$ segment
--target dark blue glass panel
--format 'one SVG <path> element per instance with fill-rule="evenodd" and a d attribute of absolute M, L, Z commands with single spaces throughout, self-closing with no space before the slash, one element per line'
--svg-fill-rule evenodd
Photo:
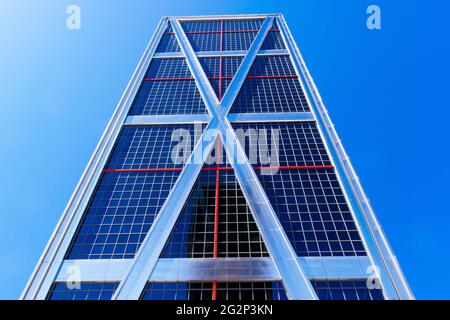
<path fill-rule="evenodd" d="M 171 80 L 169 81 L 144 81 L 133 104 L 130 115 L 161 115 L 184 114 L 204 114 L 208 112 L 197 88 L 194 80 Z"/>
<path fill-rule="evenodd" d="M 340 281 L 335 280 L 331 281 L 312 281 L 312 284 L 320 300 L 384 300 L 383 293 L 381 289 L 370 289 L 368 288 L 365 280 L 356 280 L 352 281 L 350 280 Z"/>
<path fill-rule="evenodd" d="M 156 53 L 171 52 L 180 52 L 181 50 L 178 44 L 178 42 L 175 35 L 171 33 L 164 33 L 161 38 L 160 42 L 156 50 Z"/>
<path fill-rule="evenodd" d="M 170 191 L 178 176 L 178 170 L 168 172 L 116 172 L 104 173 L 73 240 L 69 248 L 66 259 L 120 259 L 133 258 Z"/>
<path fill-rule="evenodd" d="M 181 22 L 181 24 L 185 32 L 189 33 L 190 32 L 220 32 L 221 28 L 221 20 L 212 20 L 208 21 L 193 21 Z"/>
<path fill-rule="evenodd" d="M 251 20 L 224 20 L 223 29 L 225 31 L 246 31 L 250 30 L 255 31 L 259 31 L 260 28 L 264 20 L 262 19 L 253 19 Z"/>
<path fill-rule="evenodd" d="M 232 57 L 222 57 L 222 77 L 233 77 L 238 69 L 243 59 L 243 56 L 234 56 Z M 199 62 L 200 62 L 205 72 L 208 77 L 220 77 L 220 58 L 216 57 L 209 57 L 207 58 L 199 58 Z"/>
<path fill-rule="evenodd" d="M 269 31 L 261 46 L 260 50 L 279 50 L 284 49 L 286 48 L 282 37 L 281 33 L 277 31 Z"/>
<path fill-rule="evenodd" d="M 276 165 L 281 166 L 328 166 L 332 164 L 315 122 L 296 122 L 282 123 L 235 123 L 233 126 L 239 139 L 245 150 L 249 160 L 253 165 L 262 166 Z M 267 154 L 271 158 L 261 158 Z"/>
<path fill-rule="evenodd" d="M 272 26 L 270 30 L 279 30 L 277 19 L 275 18 L 273 21 Z"/>
<path fill-rule="evenodd" d="M 306 112 L 310 110 L 304 93 L 299 83 L 298 79 L 286 78 L 248 78 L 245 81 L 231 109 L 231 113 L 256 113 L 279 112 Z"/>
<path fill-rule="evenodd" d="M 216 57 L 205 57 L 207 58 L 202 57 L 198 58 L 198 59 L 207 77 L 219 77 L 220 75 L 220 58 Z"/>
<path fill-rule="evenodd" d="M 249 49 L 257 33 L 255 32 L 229 32 L 223 34 L 223 47 L 222 47 L 224 51 L 245 50 Z"/>
<path fill-rule="evenodd" d="M 67 283 L 54 283 L 50 289 L 46 299 L 49 300 L 111 300 L 112 296 L 118 285 L 118 283 L 80 283 L 80 288 L 68 288 Z"/>
<path fill-rule="evenodd" d="M 217 96 L 219 96 L 219 87 L 221 84 L 221 92 L 222 96 L 224 95 L 232 78 L 235 74 L 239 67 L 244 57 L 234 56 L 236 57 L 222 57 L 222 70 L 219 63 L 221 59 L 217 57 L 199 58 L 199 62 L 200 62 L 204 71 L 208 78 L 210 78 L 210 82 L 215 91 Z M 222 79 L 220 82 L 220 73 L 222 73 Z"/>
<path fill-rule="evenodd" d="M 291 169 L 283 169 L 274 174 L 268 175 L 262 174 L 262 170 L 257 172 L 261 183 L 280 221 L 298 256 L 361 256 L 366 255 L 363 244 L 341 186 L 333 169 L 309 169 L 305 170 Z"/>
<path fill-rule="evenodd" d="M 239 301 L 244 300 L 287 300 L 285 290 L 281 282 L 219 282 L 217 285 L 217 300 Z"/>
<path fill-rule="evenodd" d="M 296 75 L 296 72 L 292 63 L 288 55 L 279 55 L 277 56 L 258 56 L 256 57 L 248 74 L 250 76 L 287 76 Z"/>
<path fill-rule="evenodd" d="M 187 37 L 194 51 L 198 52 L 205 51 L 219 51 L 220 49 L 220 39 L 221 35 L 218 33 L 207 33 L 205 34 L 187 34 Z"/>
<path fill-rule="evenodd" d="M 219 193 L 218 212 L 218 247 L 217 256 L 225 258 L 238 257 L 267 257 L 268 253 L 243 194 L 232 170 L 221 170 L 219 174 L 219 180 L 217 185 L 215 170 L 203 170 L 200 175 L 187 201 L 162 253 L 161 258 L 209 258 L 213 257 L 216 192 L 216 186 Z"/>
<path fill-rule="evenodd" d="M 217 282 L 217 300 L 288 300 L 283 286 L 281 282 Z M 212 294 L 213 290 L 211 282 L 176 282 L 174 283 L 148 283 L 145 288 L 141 297 L 142 300 L 212 300 Z"/>
<path fill-rule="evenodd" d="M 160 168 L 179 168 L 183 167 L 183 159 L 187 160 L 195 144 L 201 136 L 204 125 L 178 125 L 128 126 L 124 127 L 116 144 L 106 168 L 109 169 L 137 169 Z M 182 145 L 188 149 L 185 154 L 179 153 L 179 157 L 172 157 L 172 153 L 180 142 L 179 137 L 181 135 L 186 143 Z"/>
<path fill-rule="evenodd" d="M 181 282 L 162 282 L 160 283 L 148 282 L 141 296 L 141 300 L 212 300 L 212 283 L 203 283 L 199 282 L 195 283 Z"/>
<path fill-rule="evenodd" d="M 153 59 L 150 64 L 149 68 L 147 71 L 145 78 L 192 78 L 192 75 L 184 58 L 163 58 L 161 59 Z"/>

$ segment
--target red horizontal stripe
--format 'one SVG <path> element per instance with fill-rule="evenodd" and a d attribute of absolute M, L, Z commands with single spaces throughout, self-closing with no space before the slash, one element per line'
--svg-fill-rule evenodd
<path fill-rule="evenodd" d="M 102 171 L 106 173 L 115 172 L 155 172 L 174 171 L 182 171 L 183 168 L 146 168 L 142 169 L 109 169 Z"/>
<path fill-rule="evenodd" d="M 298 169 L 298 170 L 305 169 L 334 169 L 334 166 L 330 165 L 324 166 L 254 166 L 254 169 L 261 170 L 277 170 Z M 143 169 L 107 169 L 102 172 L 109 173 L 114 172 L 118 173 L 123 172 L 154 172 L 177 171 L 182 171 L 184 168 L 147 168 Z M 200 170 L 205 171 L 222 171 L 233 170 L 233 167 L 207 167 Z"/>
<path fill-rule="evenodd" d="M 206 168 L 202 168 L 202 171 L 212 171 L 233 170 L 233 168 L 231 167 L 208 167 Z"/>
<path fill-rule="evenodd" d="M 247 30 L 224 30 L 223 33 L 254 33 L 259 31 L 260 30 L 249 29 Z M 184 33 L 186 34 L 219 34 L 221 33 L 220 29 L 219 31 L 190 31 Z M 271 32 L 278 32 L 281 30 L 277 29 L 272 29 L 268 31 Z M 165 32 L 164 34 L 168 35 L 172 35 L 176 33 L 172 32 Z"/>
<path fill-rule="evenodd" d="M 280 170 L 289 169 L 332 169 L 335 167 L 331 165 L 327 165 L 325 166 L 255 166 L 254 169 L 259 169 L 263 170 L 270 169 L 276 169 Z"/>
<path fill-rule="evenodd" d="M 246 78 L 251 79 L 283 79 L 298 78 L 298 76 L 296 75 L 278 75 L 268 76 L 270 75 L 263 76 L 251 75 L 246 77 Z M 142 80 L 147 81 L 181 81 L 194 80 L 194 78 L 145 78 Z M 234 77 L 228 76 L 221 77 L 213 76 L 212 77 L 208 77 L 209 80 L 232 80 L 233 78 Z"/>

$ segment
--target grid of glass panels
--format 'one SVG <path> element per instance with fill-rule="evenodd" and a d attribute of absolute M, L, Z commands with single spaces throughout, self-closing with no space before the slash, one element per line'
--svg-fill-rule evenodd
<path fill-rule="evenodd" d="M 163 34 L 161 38 L 161 40 L 156 50 L 156 53 L 171 52 L 180 52 L 181 50 L 179 46 L 175 35 L 173 34 Z"/>
<path fill-rule="evenodd" d="M 124 127 L 116 144 L 106 168 L 110 170 L 121 169 L 150 169 L 173 168 L 181 168 L 190 155 L 191 151 L 201 135 L 204 125 L 181 125 L 176 125 L 128 126 Z"/>
<path fill-rule="evenodd" d="M 208 77 L 217 78 L 221 76 L 223 77 L 232 78 L 235 74 L 239 67 L 243 59 L 243 56 L 233 56 L 229 57 L 222 57 L 221 59 L 217 57 L 202 57 L 198 59 L 201 64 L 205 73 Z M 220 61 L 222 58 L 222 74 L 220 74 Z"/>
<path fill-rule="evenodd" d="M 240 65 L 243 59 L 243 56 L 234 56 L 230 57 L 213 57 L 199 58 L 199 62 L 200 62 L 205 73 L 210 80 L 210 82 L 215 91 L 217 96 L 220 97 L 225 93 L 227 89 L 229 84 L 234 76 Z"/>
<path fill-rule="evenodd" d="M 273 56 L 257 56 L 241 89 L 231 109 L 231 113 L 257 113 L 280 112 L 306 112 L 310 110 L 304 93 L 292 63 L 289 57 L 285 55 L 275 55 Z"/>
<path fill-rule="evenodd" d="M 152 60 L 130 111 L 130 115 L 160 115 L 183 114 L 203 114 L 208 112 L 195 83 L 194 79 L 189 69 L 185 58 L 161 58 Z"/>
<path fill-rule="evenodd" d="M 262 19 L 249 19 L 247 20 L 224 20 L 223 30 L 226 31 L 259 31 L 264 20 Z"/>
<path fill-rule="evenodd" d="M 198 52 L 207 51 L 220 51 L 220 41 L 221 37 L 220 33 L 195 33 L 191 34 L 186 35 L 194 51 Z"/>
<path fill-rule="evenodd" d="M 261 46 L 260 50 L 279 50 L 286 49 L 282 36 L 279 31 L 269 31 Z"/>
<path fill-rule="evenodd" d="M 277 20 L 275 17 L 273 20 L 272 26 L 270 30 L 278 30 L 279 32 L 278 22 L 277 24 Z"/>
<path fill-rule="evenodd" d="M 66 259 L 120 259 L 133 258 L 170 191 L 179 175 L 179 171 L 171 171 L 167 172 L 112 172 L 104 173 L 77 231 L 73 241 L 70 245 Z"/>
<path fill-rule="evenodd" d="M 292 63 L 289 56 L 285 55 L 262 55 L 256 57 L 249 71 L 248 76 L 296 76 L 296 72 Z"/>
<path fill-rule="evenodd" d="M 217 257 L 227 258 L 236 257 L 267 257 L 268 253 L 243 194 L 232 170 L 220 170 L 217 178 L 217 171 L 205 167 L 201 173 L 186 203 L 162 253 L 161 258 L 211 258 L 214 254 L 214 230 L 216 205 L 218 211 L 218 244 Z M 216 204 L 216 194 L 217 190 L 219 195 L 218 203 Z"/>
<path fill-rule="evenodd" d="M 231 113 L 271 113 L 280 112 L 309 112 L 309 107 L 305 95 L 298 79 L 288 78 L 247 78 L 244 82 L 236 99 L 231 109 Z"/>
<path fill-rule="evenodd" d="M 212 300 L 213 284 L 210 282 L 167 282 L 163 283 L 153 282 L 148 282 L 141 297 L 142 300 Z M 217 300 L 288 300 L 283 286 L 281 282 L 217 282 Z"/>
<path fill-rule="evenodd" d="M 129 115 L 165 115 L 188 114 L 206 114 L 207 110 L 201 97 L 194 80 L 166 80 L 148 81 L 144 80 L 134 102 Z"/>
<path fill-rule="evenodd" d="M 223 51 L 248 50 L 250 47 L 256 35 L 256 32 L 227 32 L 222 34 L 218 33 L 195 33 L 187 34 L 187 37 L 194 51 L 198 52 L 207 51 L 220 51 L 221 45 L 221 39 L 223 39 L 222 48 Z"/>
<path fill-rule="evenodd" d="M 357 256 L 366 255 L 364 247 L 349 207 L 337 177 L 333 169 L 309 169 L 305 170 L 291 169 L 283 169 L 272 175 L 265 175 L 257 171 L 259 179 L 282 225 L 298 256 Z"/>
<path fill-rule="evenodd" d="M 90 202 L 79 228 L 67 254 L 67 259 L 109 259 L 132 258 L 143 240 L 177 178 L 185 160 L 187 160 L 195 143 L 201 135 L 204 125 L 154 125 L 150 126 L 128 126 L 123 128 L 104 171 L 93 197 Z M 176 146 L 180 146 L 180 141 L 183 148 L 175 152 Z"/>
<path fill-rule="evenodd" d="M 146 74 L 145 79 L 159 79 L 188 78 L 192 78 L 192 75 L 189 69 L 185 58 L 159 58 L 152 60 Z"/>
<path fill-rule="evenodd" d="M 191 21 L 181 22 L 181 24 L 185 32 L 185 33 L 206 32 L 219 32 L 221 29 L 222 24 L 222 20 L 202 20 L 200 21 Z"/>
<path fill-rule="evenodd" d="M 69 288 L 67 283 L 54 283 L 51 287 L 45 300 L 111 300 L 112 296 L 118 285 L 118 283 L 89 283 L 83 282 L 79 284 L 79 288 L 73 287 Z"/>
<path fill-rule="evenodd" d="M 248 158 L 252 165 L 263 166 L 275 165 L 282 166 L 329 166 L 331 163 L 327 150 L 323 142 L 315 122 L 280 122 L 278 123 L 235 123 L 233 126 L 240 141 L 246 152 Z M 261 153 L 264 154 L 264 150 L 268 150 L 271 157 L 269 162 L 261 157 Z"/>
<path fill-rule="evenodd" d="M 156 50 L 156 53 L 173 52 L 180 52 L 181 50 L 178 44 L 176 37 L 173 32 L 173 31 L 171 26 L 169 22 L 168 26 L 163 34 Z"/>
<path fill-rule="evenodd" d="M 383 294 L 381 289 L 369 289 L 367 285 L 366 280 L 346 280 L 342 281 L 312 281 L 312 285 L 314 288 L 319 299 L 320 300 L 384 300 Z"/>
<path fill-rule="evenodd" d="M 225 51 L 229 51 L 248 50 L 250 47 L 257 33 L 255 32 L 228 32 L 223 34 L 223 50 Z"/>

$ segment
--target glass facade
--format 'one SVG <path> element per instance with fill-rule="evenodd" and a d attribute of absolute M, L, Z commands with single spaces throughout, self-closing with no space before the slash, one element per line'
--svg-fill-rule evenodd
<path fill-rule="evenodd" d="M 69 285 L 66 283 L 54 283 L 51 288 L 46 299 L 51 300 L 110 300 L 114 292 L 117 287 L 118 283 L 80 283 L 77 285 Z"/>
<path fill-rule="evenodd" d="M 126 101 L 121 103 L 96 153 L 46 252 L 24 294 L 24 299 L 81 300 L 136 299 L 149 300 L 280 300 L 306 298 L 330 300 L 367 300 L 404 298 L 391 274 L 393 266 L 383 265 L 386 252 L 377 249 L 379 238 L 372 238 L 370 220 L 347 172 L 335 143 L 321 117 L 317 118 L 318 108 L 307 73 L 282 15 L 250 15 L 240 16 L 163 18 L 134 76 Z M 373 276 L 367 271 L 375 264 L 384 266 L 375 276 L 382 285 L 372 289 L 367 280 Z M 69 268 L 79 267 L 81 276 L 77 286 L 69 285 Z M 148 277 L 140 276 L 138 260 L 146 266 L 142 270 Z M 231 127 L 233 143 L 224 130 Z"/>
<path fill-rule="evenodd" d="M 216 292 L 218 300 L 287 300 L 284 288 L 280 282 L 218 282 Z M 143 300 L 212 300 L 213 290 L 213 283 L 209 282 L 176 282 L 174 283 L 148 283 L 146 286 L 141 298 Z"/>

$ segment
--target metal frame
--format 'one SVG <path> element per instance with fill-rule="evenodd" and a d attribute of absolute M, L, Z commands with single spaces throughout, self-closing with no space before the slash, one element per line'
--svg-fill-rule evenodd
<path fill-rule="evenodd" d="M 265 37 L 272 25 L 273 17 L 266 17 L 247 54 L 227 90 L 221 102 L 217 98 L 211 85 L 198 60 L 179 22 L 171 19 L 171 24 L 180 46 L 186 57 L 188 65 L 193 75 L 208 111 L 212 118 L 203 136 L 199 141 L 190 157 L 193 161 L 188 161 L 181 174 L 151 227 L 128 271 L 124 276 L 114 294 L 112 299 L 138 299 L 154 269 L 165 244 L 173 228 L 205 161 L 211 150 L 218 134 L 220 134 L 226 150 L 229 155 L 236 153 L 239 159 L 247 159 L 242 163 L 231 159 L 231 163 L 268 250 L 276 265 L 282 277 L 288 297 L 292 299 L 317 299 L 314 289 L 297 260 L 297 256 L 260 184 L 258 179 L 243 150 L 229 122 L 226 117 L 231 107 Z M 205 144 L 204 137 L 210 138 Z"/>
<path fill-rule="evenodd" d="M 148 281 L 210 281 L 214 280 L 223 281 L 276 281 L 282 279 L 275 264 L 271 258 L 221 258 L 193 259 L 188 258 L 184 259 L 159 259 Z M 357 279 L 363 279 L 367 278 L 366 269 L 373 264 L 367 255 L 361 257 L 299 257 L 298 260 L 310 280 Z M 54 282 L 65 282 L 72 279 L 71 269 L 75 266 L 80 268 L 81 282 L 96 282 L 100 280 L 106 282 L 120 282 L 133 263 L 133 259 L 115 259 L 111 260 L 65 260 Z"/>
<path fill-rule="evenodd" d="M 318 92 L 284 19 L 281 14 L 179 17 L 168 17 L 162 18 L 155 33 L 149 43 L 140 62 L 58 224 L 22 294 L 20 299 L 45 299 L 52 283 L 68 280 L 68 267 L 76 265 L 81 269 L 81 281 L 110 282 L 121 282 L 112 299 L 138 299 L 147 281 L 190 281 L 215 279 L 233 281 L 282 280 L 290 299 L 317 299 L 309 279 L 362 279 L 368 277 L 367 266 L 380 266 L 380 271 L 377 275 L 381 281 L 385 297 L 389 299 L 410 299 L 414 298 L 374 214 L 360 183 L 336 133 Z M 368 257 L 297 257 L 256 175 L 234 133 L 230 122 L 280 122 L 284 121 L 316 121 L 332 160 L 368 253 Z M 128 125 L 178 124 L 185 123 L 208 123 L 207 127 L 194 149 L 190 160 L 184 168 L 154 222 L 134 259 L 112 260 L 64 260 L 65 254 L 79 224 L 111 151 L 122 127 Z M 231 162 L 240 185 L 271 257 L 252 259 L 159 259 L 160 254 L 184 204 L 216 139 L 219 134 L 228 153 L 237 155 Z M 248 51 L 223 52 L 221 56 L 243 56 L 244 60 L 220 103 L 196 58 L 218 56 L 218 52 L 206 52 L 194 53 L 180 25 L 179 21 L 225 19 L 255 19 L 265 18 L 264 23 Z M 312 112 L 255 114 L 228 114 L 256 55 L 290 55 Z M 185 57 L 209 114 L 173 116 L 126 116 L 151 60 L 168 57 Z M 182 52 L 176 54 L 155 53 L 156 47 L 170 19 Z M 274 17 L 277 17 L 278 26 L 287 48 L 282 50 L 259 50 Z"/>

